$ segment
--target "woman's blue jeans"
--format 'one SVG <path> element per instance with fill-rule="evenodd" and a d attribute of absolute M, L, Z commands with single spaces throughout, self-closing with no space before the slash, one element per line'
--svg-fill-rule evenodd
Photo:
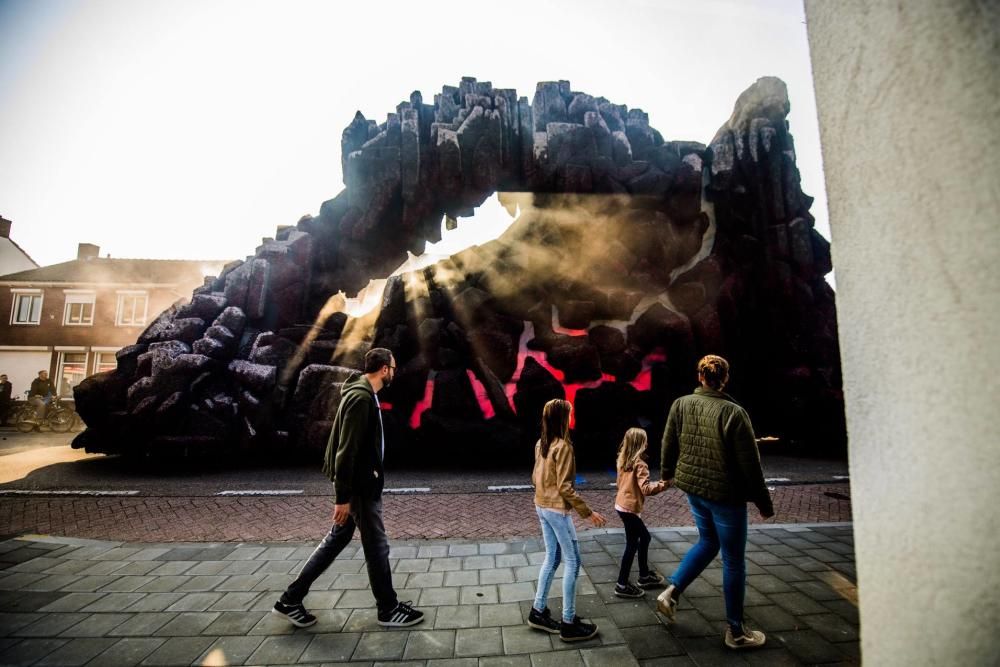
<path fill-rule="evenodd" d="M 696 495 L 688 494 L 688 500 L 700 537 L 699 541 L 684 557 L 675 573 L 670 578 L 680 595 L 701 573 L 721 550 L 723 566 L 723 588 L 727 620 L 735 630 L 742 624 L 746 574 L 745 553 L 748 517 L 746 504 L 728 504 L 711 501 Z"/>
<path fill-rule="evenodd" d="M 541 567 L 536 595 L 533 604 L 535 610 L 542 611 L 546 608 L 548 595 L 556 570 L 561 560 L 565 561 L 563 586 L 562 621 L 572 623 L 575 618 L 575 601 L 576 585 L 580 567 L 580 556 L 579 545 L 572 516 L 561 512 L 535 506 L 541 525 L 546 551 L 545 559 Z"/>

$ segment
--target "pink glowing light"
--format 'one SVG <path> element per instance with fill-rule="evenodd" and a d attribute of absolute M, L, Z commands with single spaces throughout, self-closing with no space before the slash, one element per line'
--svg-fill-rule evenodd
<path fill-rule="evenodd" d="M 495 415 L 495 411 L 485 387 L 474 374 L 472 370 L 466 370 L 467 374 L 470 381 L 479 406 L 485 419 L 492 419 Z"/>
<path fill-rule="evenodd" d="M 434 372 L 431 370 L 425 385 L 425 392 L 423 397 L 415 406 L 410 418 L 410 426 L 413 430 L 419 428 L 422 414 L 431 407 L 433 397 L 434 379 Z"/>

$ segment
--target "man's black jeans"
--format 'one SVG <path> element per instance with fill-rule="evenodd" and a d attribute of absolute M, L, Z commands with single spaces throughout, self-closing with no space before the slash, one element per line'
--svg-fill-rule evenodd
<path fill-rule="evenodd" d="M 638 551 L 639 573 L 642 577 L 649 573 L 648 562 L 648 548 L 651 541 L 651 537 L 641 518 L 633 513 L 617 511 L 624 525 L 626 534 L 625 545 L 620 568 L 618 583 L 622 585 L 628 585 L 631 565 Z"/>
<path fill-rule="evenodd" d="M 301 603 L 315 580 L 325 571 L 351 540 L 356 527 L 359 529 L 371 586 L 379 614 L 390 612 L 397 604 L 397 595 L 393 588 L 389 560 L 389 546 L 382 518 L 382 498 L 368 499 L 354 496 L 351 500 L 349 518 L 344 525 L 333 527 L 311 555 L 295 581 L 289 586 L 281 597 L 281 602 L 285 604 Z"/>

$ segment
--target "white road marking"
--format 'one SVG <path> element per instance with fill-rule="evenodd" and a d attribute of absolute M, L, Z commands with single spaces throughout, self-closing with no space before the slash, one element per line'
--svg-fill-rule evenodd
<path fill-rule="evenodd" d="M 383 489 L 383 493 L 396 494 L 428 493 L 431 491 L 430 487 L 409 487 L 405 488 L 387 488 Z"/>
<path fill-rule="evenodd" d="M 833 475 L 832 478 L 836 480 L 848 480 L 850 476 L 844 475 Z"/>
<path fill-rule="evenodd" d="M 286 496 L 303 494 L 304 491 L 300 489 L 296 490 L 224 490 L 214 494 L 217 496 Z"/>
<path fill-rule="evenodd" d="M 788 482 L 792 481 L 788 478 L 780 477 L 778 478 L 767 478 L 766 477 L 765 482 Z"/>
<path fill-rule="evenodd" d="M 523 484 L 515 484 L 511 485 L 491 485 L 487 487 L 488 490 L 496 492 L 511 491 L 530 490 L 534 488 L 532 485 Z"/>
<path fill-rule="evenodd" d="M 86 489 L 74 490 L 59 489 L 45 490 L 25 490 L 13 489 L 0 491 L 0 495 L 68 495 L 91 496 L 132 496 L 140 494 L 138 490 L 90 490 Z"/>

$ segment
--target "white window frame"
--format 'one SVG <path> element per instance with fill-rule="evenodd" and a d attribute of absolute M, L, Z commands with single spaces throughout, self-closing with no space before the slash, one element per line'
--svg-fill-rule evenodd
<path fill-rule="evenodd" d="M 116 352 L 121 348 L 91 348 L 91 350 L 95 355 L 92 375 L 101 372 L 100 367 L 102 358 L 107 357 L 111 359 L 111 370 L 117 367 L 117 363 Z"/>
<path fill-rule="evenodd" d="M 13 295 L 10 322 L 11 326 L 36 326 L 40 325 L 44 303 L 44 292 L 40 289 L 10 289 Z M 38 321 L 30 321 L 20 322 L 16 320 L 16 316 L 20 300 L 24 297 L 33 297 L 36 296 L 40 297 L 38 312 Z"/>
<path fill-rule="evenodd" d="M 65 298 L 63 326 L 93 326 L 96 309 L 96 292 L 87 290 L 64 290 Z M 70 306 L 79 304 L 88 304 L 92 307 L 89 321 L 82 321 L 82 312 L 81 315 L 81 322 L 70 322 Z"/>
<path fill-rule="evenodd" d="M 149 293 L 145 290 L 119 290 L 116 292 L 118 299 L 116 311 L 115 325 L 121 327 L 134 327 L 145 326 L 148 318 L 149 298 Z M 123 323 L 122 318 L 123 306 L 126 298 L 134 298 L 142 295 L 145 299 L 144 309 L 141 322 Z M 133 315 L 136 314 L 133 307 Z"/>
<path fill-rule="evenodd" d="M 53 391 L 64 400 L 73 400 L 72 394 L 66 396 L 61 394 L 63 375 L 65 364 L 65 357 L 67 353 L 76 354 L 84 354 L 83 369 L 83 376 L 85 379 L 88 375 L 87 371 L 89 362 L 89 353 L 86 348 L 57 347 L 58 357 L 57 369 L 53 384 Z"/>

